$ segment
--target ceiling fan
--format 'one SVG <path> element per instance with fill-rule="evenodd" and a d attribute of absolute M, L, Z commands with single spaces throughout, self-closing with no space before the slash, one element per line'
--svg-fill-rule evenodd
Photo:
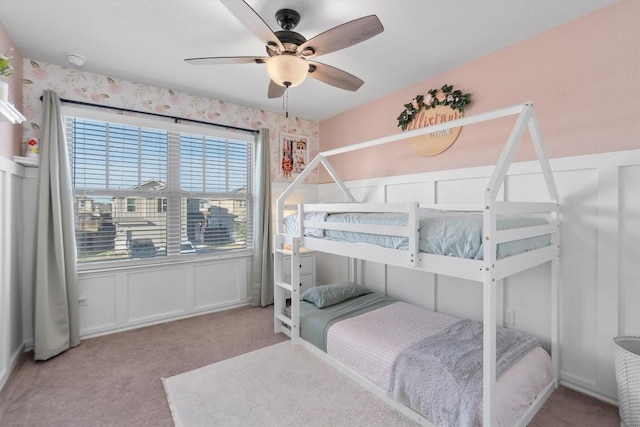
<path fill-rule="evenodd" d="M 271 79 L 268 90 L 268 98 L 280 98 L 287 88 L 299 85 L 308 76 L 328 84 L 345 90 L 356 91 L 363 85 L 363 80 L 347 72 L 314 60 L 316 57 L 346 48 L 366 40 L 382 32 L 384 28 L 376 15 L 369 15 L 332 28 L 308 40 L 303 36 L 293 30 L 300 21 L 300 14 L 293 9 L 282 9 L 277 11 L 275 16 L 282 30 L 274 33 L 259 15 L 243 0 L 220 0 L 223 5 L 243 24 L 266 45 L 267 57 L 249 56 L 189 58 L 185 62 L 196 65 L 235 64 L 266 64 L 267 70 Z"/>

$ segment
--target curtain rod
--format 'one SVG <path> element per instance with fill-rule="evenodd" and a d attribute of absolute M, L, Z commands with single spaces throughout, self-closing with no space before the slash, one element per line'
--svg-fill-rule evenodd
<path fill-rule="evenodd" d="M 105 105 L 60 98 L 61 102 L 80 105 L 103 108 L 125 112 L 148 115 L 171 119 L 176 123 L 180 121 L 184 121 L 201 124 L 213 126 L 255 134 L 259 133 L 258 130 L 233 126 L 229 125 L 219 124 L 197 120 L 192 119 L 166 115 L 157 113 L 141 111 Z M 43 98 L 41 95 L 40 99 L 42 102 Z"/>

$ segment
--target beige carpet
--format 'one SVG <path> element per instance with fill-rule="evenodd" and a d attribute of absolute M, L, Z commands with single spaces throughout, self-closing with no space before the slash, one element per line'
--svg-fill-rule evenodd
<path fill-rule="evenodd" d="M 383 426 L 412 426 L 416 424 L 358 385 L 301 346 L 291 346 L 290 342 L 284 342 L 166 379 L 163 382 L 176 427 L 217 426 Z"/>
<path fill-rule="evenodd" d="M 288 340 L 285 334 L 273 334 L 273 306 L 267 308 L 243 307 L 119 333 L 83 340 L 81 345 L 45 362 L 34 362 L 32 353 L 25 353 L 0 394 L 0 427 L 21 427 L 173 427 L 173 421 L 161 380 L 185 372 L 229 359 Z M 528 427 L 620 427 L 618 408 L 567 388 L 561 386 L 552 395 Z"/>

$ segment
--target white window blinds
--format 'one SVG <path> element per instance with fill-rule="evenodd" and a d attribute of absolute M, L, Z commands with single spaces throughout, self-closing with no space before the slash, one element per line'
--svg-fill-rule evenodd
<path fill-rule="evenodd" d="M 252 213 L 254 168 L 253 141 L 216 136 L 215 130 L 199 133 L 192 127 L 171 124 L 170 129 L 157 128 L 85 118 L 76 113 L 65 118 L 75 198 L 75 221 L 79 264 L 114 260 L 151 259 L 167 256 L 195 256 L 214 253 L 219 254 L 252 248 L 253 217 Z"/>

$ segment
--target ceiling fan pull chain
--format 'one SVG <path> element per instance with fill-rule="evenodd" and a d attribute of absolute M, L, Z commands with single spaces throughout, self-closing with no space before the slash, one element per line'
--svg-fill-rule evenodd
<path fill-rule="evenodd" d="M 286 86 L 285 89 L 285 93 L 283 99 L 283 106 L 285 110 L 285 118 L 287 118 L 289 117 L 288 112 L 288 96 L 289 92 L 288 90 L 288 86 Z"/>

